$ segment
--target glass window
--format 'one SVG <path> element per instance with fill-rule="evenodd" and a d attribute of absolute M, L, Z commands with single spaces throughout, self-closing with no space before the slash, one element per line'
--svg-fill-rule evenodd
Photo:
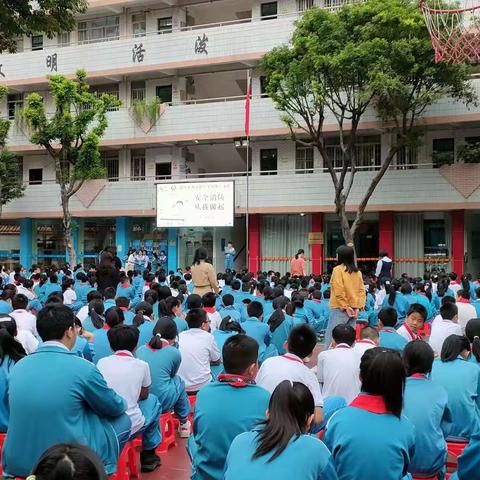
<path fill-rule="evenodd" d="M 273 19 L 277 18 L 278 8 L 278 2 L 274 2 L 262 3 L 261 6 L 261 16 L 263 20 L 266 20 Z"/>
<path fill-rule="evenodd" d="M 313 173 L 314 163 L 314 152 L 312 147 L 298 147 L 297 145 L 296 152 L 296 158 L 295 169 L 298 170 L 294 173 L 304 174 L 302 173 Z"/>
<path fill-rule="evenodd" d="M 261 76 L 260 79 L 260 89 L 261 97 L 263 97 L 263 98 L 268 96 L 267 91 L 267 87 L 266 76 Z"/>
<path fill-rule="evenodd" d="M 20 249 L 20 227 L 17 221 L 2 220 L 0 224 L 0 261 L 2 265 L 4 265 L 11 270 L 18 264 Z"/>
<path fill-rule="evenodd" d="M 33 169 L 29 169 L 29 185 L 37 185 L 42 183 L 43 179 L 43 169 L 41 168 L 37 168 Z"/>
<path fill-rule="evenodd" d="M 131 84 L 131 98 L 132 102 L 137 101 L 141 101 L 145 99 L 145 89 L 146 91 L 145 81 L 133 81 Z"/>
<path fill-rule="evenodd" d="M 131 170 L 130 175 L 132 181 L 145 181 L 145 150 L 131 150 Z"/>
<path fill-rule="evenodd" d="M 91 87 L 90 91 L 99 99 L 103 94 L 107 94 L 111 95 L 117 99 L 119 99 L 119 84 L 107 84 L 103 85 L 99 85 Z M 108 111 L 118 111 L 120 107 L 114 107 L 107 110 Z"/>
<path fill-rule="evenodd" d="M 395 164 L 397 170 L 402 170 L 415 169 L 418 162 L 418 148 L 415 146 L 403 146 L 396 155 Z"/>
<path fill-rule="evenodd" d="M 108 17 L 103 17 L 80 22 L 78 24 L 78 38 L 79 44 L 94 43 L 115 40 L 119 39 L 119 16 L 106 16 Z"/>
<path fill-rule="evenodd" d="M 433 255 L 441 257 L 443 256 L 448 257 L 448 252 L 446 242 L 445 222 L 444 219 L 430 220 L 424 219 L 424 256 L 431 256 Z"/>
<path fill-rule="evenodd" d="M 157 86 L 156 89 L 156 96 L 160 99 L 162 103 L 171 103 L 172 101 L 172 85 L 165 85 L 163 86 Z"/>
<path fill-rule="evenodd" d="M 159 34 L 164 33 L 171 33 L 173 25 L 172 20 L 172 16 L 168 17 L 158 18 L 157 23 L 157 29 Z"/>
<path fill-rule="evenodd" d="M 36 238 L 37 252 L 35 264 L 36 263 L 43 265 L 49 265 L 53 263 L 57 263 L 65 260 L 65 251 L 63 230 L 61 220 L 40 220 L 36 222 Z"/>
<path fill-rule="evenodd" d="M 107 247 L 115 245 L 115 221 L 112 219 L 93 219 L 84 222 L 84 255 L 86 258 L 92 260 L 85 260 L 85 264 L 94 263 L 98 255 L 98 252 Z M 127 252 L 121 252 L 120 256 L 124 255 Z"/>
<path fill-rule="evenodd" d="M 314 0 L 297 0 L 297 11 L 301 12 L 314 7 Z"/>
<path fill-rule="evenodd" d="M 107 180 L 111 182 L 115 182 L 119 180 L 119 158 L 118 151 L 104 151 L 100 153 L 103 166 L 106 170 L 106 176 Z"/>
<path fill-rule="evenodd" d="M 31 50 L 34 51 L 39 50 L 43 50 L 43 35 L 35 35 L 31 37 Z"/>
<path fill-rule="evenodd" d="M 432 159 L 435 164 L 440 165 L 444 164 L 453 163 L 455 158 L 455 143 L 454 138 L 442 138 L 440 139 L 434 139 L 432 143 Z"/>
<path fill-rule="evenodd" d="M 132 15 L 132 29 L 134 37 L 138 37 L 145 36 L 146 34 L 146 20 L 145 13 L 140 13 Z"/>
<path fill-rule="evenodd" d="M 381 136 L 364 136 L 357 138 L 357 144 L 355 148 L 355 156 L 356 166 L 361 168 L 362 171 L 368 171 L 378 169 L 381 163 Z M 327 138 L 325 142 L 325 148 L 333 164 L 335 169 L 341 169 L 344 162 L 344 155 L 338 138 L 332 137 L 334 138 Z M 345 138 L 345 142 L 349 141 Z"/>
<path fill-rule="evenodd" d="M 15 94 L 8 94 L 7 99 L 8 118 L 11 120 L 15 119 L 16 112 L 17 112 L 22 109 L 24 104 L 23 95 L 22 93 L 19 93 Z"/>
<path fill-rule="evenodd" d="M 260 165 L 261 175 L 277 175 L 277 159 L 278 153 L 277 149 L 261 149 L 260 152 Z"/>
<path fill-rule="evenodd" d="M 171 163 L 156 163 L 155 168 L 155 172 L 156 180 L 160 180 L 169 179 L 171 178 Z"/>
<path fill-rule="evenodd" d="M 70 32 L 64 32 L 57 35 L 57 45 L 60 47 L 66 47 L 70 45 Z"/>

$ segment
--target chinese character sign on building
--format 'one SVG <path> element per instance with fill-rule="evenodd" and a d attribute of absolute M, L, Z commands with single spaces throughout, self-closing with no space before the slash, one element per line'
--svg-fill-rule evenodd
<path fill-rule="evenodd" d="M 234 182 L 229 180 L 224 182 L 186 182 L 157 184 L 157 227 L 200 227 L 233 226 L 234 216 Z"/>

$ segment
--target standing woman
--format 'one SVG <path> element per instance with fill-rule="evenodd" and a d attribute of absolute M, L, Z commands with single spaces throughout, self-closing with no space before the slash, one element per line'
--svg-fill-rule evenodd
<path fill-rule="evenodd" d="M 219 293 L 219 286 L 213 266 L 209 263 L 206 262 L 208 254 L 206 249 L 200 246 L 195 252 L 193 264 L 191 270 L 192 279 L 195 286 L 193 292 L 195 294 L 202 296 L 206 293 L 210 292 Z"/>
<path fill-rule="evenodd" d="M 366 296 L 366 292 L 362 276 L 355 264 L 354 255 L 354 248 L 344 245 L 337 248 L 337 254 L 338 264 L 333 270 L 330 282 L 330 313 L 327 327 L 325 335 L 325 348 L 328 348 L 331 342 L 333 328 L 340 324 L 349 324 L 353 327 L 358 317 L 359 310 L 365 308 Z"/>
<path fill-rule="evenodd" d="M 135 260 L 136 249 L 129 249 L 127 256 L 126 264 L 125 269 L 127 273 L 134 270 Z"/>
<path fill-rule="evenodd" d="M 292 276 L 305 276 L 305 264 L 304 253 L 305 253 L 303 249 L 299 249 L 297 253 L 293 259 L 292 258 L 291 263 L 290 272 Z"/>
<path fill-rule="evenodd" d="M 111 287 L 116 291 L 117 285 L 119 284 L 120 278 L 119 271 L 115 267 L 113 263 L 113 257 L 110 252 L 103 253 L 101 261 L 98 267 L 96 276 L 97 280 L 98 291 L 103 294 L 106 288 Z"/>

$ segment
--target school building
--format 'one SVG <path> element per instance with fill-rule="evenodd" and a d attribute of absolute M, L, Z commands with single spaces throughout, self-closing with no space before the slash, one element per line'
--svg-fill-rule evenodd
<path fill-rule="evenodd" d="M 91 0 L 88 13 L 78 18 L 77 28 L 51 39 L 41 35 L 18 38 L 18 53 L 0 55 L 0 81 L 9 87 L 9 95 L 0 106 L 0 116 L 12 119 L 8 148 L 16 153 L 26 187 L 24 196 L 4 206 L 0 221 L 0 262 L 23 264 L 61 262 L 66 258 L 62 240 L 60 199 L 54 166 L 45 151 L 28 142 L 28 131 L 16 115 L 30 91 L 41 92 L 48 109 L 54 106 L 47 92 L 47 75 L 55 72 L 72 76 L 78 68 L 85 68 L 94 93 L 110 93 L 122 100 L 122 106 L 108 113 L 109 126 L 100 144 L 107 178 L 88 182 L 70 201 L 74 218 L 74 240 L 79 261 L 87 261 L 106 245 L 116 245 L 122 257 L 130 245 L 167 250 L 169 269 L 191 264 L 195 247 L 205 245 L 219 271 L 223 265 L 223 243 L 232 239 L 238 252 L 235 267 L 245 266 L 248 234 L 251 269 L 288 271 L 288 260 L 301 247 L 308 253 L 310 270 L 317 273 L 332 265 L 335 249 L 342 241 L 333 206 L 334 190 L 319 153 L 288 140 L 288 130 L 271 100 L 264 94 L 260 59 L 272 48 L 288 41 L 302 12 L 313 6 L 335 9 L 347 0 Z M 423 274 L 425 270 L 441 268 L 480 273 L 480 164 L 439 166 L 435 160 L 446 156 L 457 160 L 464 145 L 480 140 L 480 106 L 464 106 L 444 99 L 424 113 L 425 134 L 418 148 L 401 151 L 369 202 L 367 218 L 358 235 L 357 252 L 362 261 L 370 265 L 382 247 L 396 258 L 396 273 Z M 233 228 L 158 228 L 155 219 L 155 183 L 170 180 L 227 179 L 235 180 L 235 223 Z M 352 215 L 373 172 L 379 168 L 392 139 L 373 111 L 367 112 L 360 127 L 361 141 L 357 153 L 360 165 L 350 204 Z M 334 119 L 327 116 L 328 149 L 340 167 L 342 160 Z M 249 70 L 253 78 L 249 146 L 244 139 L 245 97 Z M 157 96 L 163 102 L 154 119 L 142 117 L 137 106 Z M 480 80 L 471 79 L 480 94 Z M 250 175 L 246 176 L 248 155 Z"/>

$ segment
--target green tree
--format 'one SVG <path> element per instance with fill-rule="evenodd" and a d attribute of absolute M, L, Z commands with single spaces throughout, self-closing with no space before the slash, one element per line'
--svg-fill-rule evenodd
<path fill-rule="evenodd" d="M 71 238 L 72 220 L 69 207 L 69 200 L 82 186 L 86 180 L 103 177 L 105 172 L 100 160 L 99 142 L 107 127 L 106 113 L 109 109 L 120 106 L 121 102 L 111 95 L 103 94 L 99 99 L 89 89 L 85 71 L 78 70 L 75 79 L 68 79 L 61 75 L 53 75 L 49 77 L 49 88 L 54 101 L 54 114 L 47 114 L 42 97 L 37 93 L 30 94 L 26 100 L 26 105 L 21 114 L 32 130 L 30 138 L 31 143 L 42 146 L 48 153 L 54 162 L 57 182 L 60 188 L 60 197 L 63 216 L 63 224 L 64 242 L 71 264 L 75 264 L 75 253 Z"/>
<path fill-rule="evenodd" d="M 9 120 L 4 119 L 0 119 L 0 216 L 3 205 L 23 195 L 24 187 L 22 182 L 21 173 L 19 170 L 15 155 L 7 150 L 6 145 L 10 124 Z M 0 102 L 7 94 L 7 87 L 0 85 Z"/>
<path fill-rule="evenodd" d="M 355 234 L 364 217 L 365 209 L 373 193 L 399 151 L 417 143 L 422 132 L 418 122 L 426 108 L 445 96 L 467 103 L 475 101 L 475 95 L 469 80 L 468 70 L 466 66 L 435 62 L 433 48 L 417 0 L 368 0 L 345 6 L 334 12 L 321 9 L 308 10 L 299 21 L 290 43 L 275 49 L 264 57 L 262 67 L 266 75 L 267 90 L 290 129 L 293 139 L 303 145 L 318 149 L 333 183 L 335 194 L 334 202 L 346 244 L 353 244 Z M 374 172 L 357 208 L 354 221 L 350 226 L 345 209 L 358 172 L 358 131 L 362 120 L 369 111 L 374 111 L 382 122 L 383 131 L 392 133 L 395 139 L 383 159 L 381 166 Z M 344 161 L 340 168 L 335 168 L 333 159 L 325 147 L 324 119 L 328 116 L 336 122 Z"/>
<path fill-rule="evenodd" d="M 75 27 L 75 15 L 83 13 L 87 10 L 88 4 L 88 0 L 0 0 L 0 52 L 4 51 L 8 51 L 12 53 L 16 52 L 16 39 L 24 35 L 30 36 L 34 34 L 43 33 L 51 38 L 58 33 L 70 31 Z"/>

